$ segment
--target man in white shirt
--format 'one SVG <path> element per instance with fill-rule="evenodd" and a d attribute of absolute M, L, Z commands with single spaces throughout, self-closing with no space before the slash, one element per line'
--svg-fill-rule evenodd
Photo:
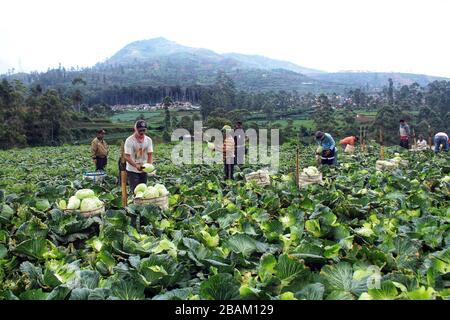
<path fill-rule="evenodd" d="M 144 120 L 138 120 L 135 124 L 135 133 L 126 139 L 124 147 L 125 158 L 127 162 L 126 167 L 128 183 L 133 193 L 136 186 L 141 183 L 147 183 L 147 173 L 142 171 L 142 165 L 146 163 L 153 163 L 153 148 L 152 139 L 145 134 L 147 126 Z"/>

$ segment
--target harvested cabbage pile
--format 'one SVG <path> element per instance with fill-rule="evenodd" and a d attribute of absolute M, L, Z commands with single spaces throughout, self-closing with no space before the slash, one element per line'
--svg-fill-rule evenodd
<path fill-rule="evenodd" d="M 320 174 L 319 170 L 314 166 L 310 166 L 308 167 L 303 169 L 303 173 L 309 176 L 316 176 Z"/>
<path fill-rule="evenodd" d="M 87 211 L 92 211 L 100 208 L 104 206 L 104 204 L 95 194 L 93 190 L 89 189 L 81 189 L 76 192 L 75 195 L 69 198 L 68 203 L 63 199 L 59 201 L 58 206 L 62 210 L 79 210 L 84 212 Z"/>
<path fill-rule="evenodd" d="M 135 198 L 141 198 L 148 199 L 162 197 L 168 195 L 169 193 L 165 186 L 161 184 L 156 184 L 153 186 L 147 186 L 146 184 L 142 183 L 138 185 L 137 185 L 135 189 L 134 190 Z"/>

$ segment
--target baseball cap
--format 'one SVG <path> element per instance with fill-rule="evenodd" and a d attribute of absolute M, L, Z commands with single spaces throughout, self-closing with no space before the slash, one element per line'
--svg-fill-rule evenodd
<path fill-rule="evenodd" d="M 142 129 L 146 129 L 147 127 L 146 122 L 143 120 L 138 120 L 135 125 L 135 126 L 137 130 Z"/>
<path fill-rule="evenodd" d="M 104 133 L 105 133 L 107 132 L 103 129 L 99 129 L 97 132 L 97 134 Z"/>

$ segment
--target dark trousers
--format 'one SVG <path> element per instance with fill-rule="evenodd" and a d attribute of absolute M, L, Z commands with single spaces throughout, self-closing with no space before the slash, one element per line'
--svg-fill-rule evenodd
<path fill-rule="evenodd" d="M 234 165 L 235 164 L 229 164 L 225 163 L 224 166 L 225 179 L 233 179 Z"/>
<path fill-rule="evenodd" d="M 321 164 L 326 165 L 333 165 L 337 163 L 337 152 L 336 148 L 334 148 L 329 150 L 331 154 L 327 155 L 326 152 L 327 154 L 327 150 L 323 150 L 321 156 Z"/>
<path fill-rule="evenodd" d="M 130 186 L 131 192 L 134 192 L 134 190 L 138 184 L 143 183 L 147 184 L 147 173 L 138 173 L 127 171 L 127 178 L 129 186 Z"/>
<path fill-rule="evenodd" d="M 409 139 L 401 139 L 400 142 L 400 146 L 404 148 L 409 149 Z"/>
<path fill-rule="evenodd" d="M 99 171 L 103 171 L 107 164 L 107 157 L 102 157 L 104 158 L 98 157 L 96 157 L 96 170 Z"/>

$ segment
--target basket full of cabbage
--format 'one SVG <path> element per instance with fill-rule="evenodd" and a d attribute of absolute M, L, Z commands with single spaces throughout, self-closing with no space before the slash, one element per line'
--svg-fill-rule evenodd
<path fill-rule="evenodd" d="M 253 172 L 250 173 L 245 175 L 245 178 L 247 182 L 253 182 L 261 186 L 271 185 L 270 184 L 270 180 L 269 171 L 265 169 L 260 169 L 259 171 Z"/>
<path fill-rule="evenodd" d="M 409 161 L 407 160 L 402 159 L 399 153 L 395 153 L 393 159 L 385 160 L 380 160 L 376 161 L 376 170 L 381 171 L 390 171 L 396 169 L 400 166 L 406 167 L 409 165 Z"/>
<path fill-rule="evenodd" d="M 93 190 L 89 189 L 79 189 L 75 194 L 75 195 L 69 198 L 68 203 L 64 199 L 59 201 L 58 207 L 66 213 L 79 212 L 85 216 L 97 215 L 105 212 L 105 208 L 104 204 L 95 194 Z"/>
<path fill-rule="evenodd" d="M 153 204 L 159 207 L 164 210 L 168 209 L 168 205 L 169 203 L 168 199 L 169 193 L 165 186 L 161 184 L 156 184 L 153 186 L 148 186 L 144 183 L 140 183 L 142 184 L 137 185 L 134 191 L 134 204 L 138 205 Z"/>
<path fill-rule="evenodd" d="M 303 170 L 299 175 L 299 179 L 298 183 L 300 187 L 303 187 L 309 185 L 309 184 L 322 183 L 322 173 L 314 166 L 310 166 L 308 167 L 303 169 Z"/>

